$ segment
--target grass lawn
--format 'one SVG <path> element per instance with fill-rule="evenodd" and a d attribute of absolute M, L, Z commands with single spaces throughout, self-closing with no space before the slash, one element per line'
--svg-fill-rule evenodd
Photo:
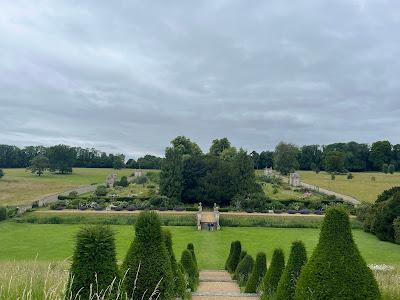
<path fill-rule="evenodd" d="M 254 256 L 259 251 L 265 251 L 269 260 L 275 247 L 282 247 L 287 256 L 288 255 L 291 242 L 299 239 L 305 242 L 309 255 L 317 243 L 320 229 L 280 228 L 251 228 L 247 227 L 233 228 L 226 227 L 218 232 L 198 231 L 193 227 L 167 227 L 173 233 L 174 250 L 179 260 L 181 251 L 185 248 L 187 243 L 194 242 L 200 268 L 205 269 L 222 269 L 228 254 L 231 241 L 240 239 L 244 249 Z M 20 224 L 9 222 L 2 222 L 0 226 L 0 261 L 30 261 L 35 260 L 47 262 L 52 261 L 61 261 L 69 258 L 72 254 L 74 243 L 74 236 L 80 225 L 50 225 Z M 380 241 L 374 236 L 359 230 L 354 230 L 354 237 L 364 258 L 370 263 L 400 264 L 400 245 Z M 117 252 L 119 261 L 123 260 L 133 236 L 133 226 L 121 225 L 111 227 L 116 231 L 117 241 Z"/>
<path fill-rule="evenodd" d="M 391 187 L 396 186 L 400 186 L 400 173 L 391 174 L 387 174 L 375 172 L 353 173 L 354 177 L 352 180 L 348 180 L 346 175 L 337 175 L 335 180 L 331 180 L 331 175 L 325 172 L 316 173 L 311 171 L 299 171 L 299 173 L 303 182 L 318 186 L 332 191 L 351 196 L 361 201 L 368 202 L 374 202 L 379 194 Z M 370 180 L 375 177 L 375 181 Z"/>
<path fill-rule="evenodd" d="M 64 175 L 51 173 L 47 172 L 43 175 L 39 177 L 24 169 L 3 169 L 5 175 L 0 181 L 0 205 L 17 205 L 31 202 L 43 196 L 63 191 L 85 185 L 96 184 L 105 182 L 106 176 L 112 173 L 118 174 L 118 176 L 128 175 L 132 174 L 133 170 L 129 169 L 116 170 L 112 169 L 86 168 L 74 168 L 72 174 Z"/>

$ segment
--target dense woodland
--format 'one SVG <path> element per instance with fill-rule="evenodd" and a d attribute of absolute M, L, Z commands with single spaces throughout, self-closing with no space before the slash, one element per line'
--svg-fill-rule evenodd
<path fill-rule="evenodd" d="M 255 169 L 262 169 L 266 167 L 279 167 L 274 165 L 277 154 L 287 151 L 294 160 L 290 165 L 290 169 L 310 170 L 342 171 L 358 172 L 367 171 L 382 171 L 386 165 L 392 165 L 395 171 L 400 171 L 400 144 L 393 145 L 388 141 L 377 141 L 371 145 L 353 142 L 345 143 L 336 143 L 324 146 L 316 145 L 305 145 L 299 148 L 295 145 L 280 143 L 274 151 L 263 151 L 259 153 L 253 150 L 250 154 Z M 140 158 L 126 160 L 124 154 L 110 154 L 91 148 L 72 147 L 64 145 L 59 145 L 50 147 L 38 146 L 29 146 L 22 148 L 10 145 L 0 145 L 0 168 L 24 168 L 30 166 L 32 159 L 39 155 L 45 155 L 50 161 L 50 165 L 54 164 L 56 160 L 64 160 L 68 168 L 77 167 L 100 168 L 123 168 L 160 169 L 163 158 L 151 155 L 146 155 Z M 202 151 L 197 145 L 198 151 Z M 284 161 L 287 156 L 283 156 Z M 228 139 L 220 139 L 224 141 Z"/>

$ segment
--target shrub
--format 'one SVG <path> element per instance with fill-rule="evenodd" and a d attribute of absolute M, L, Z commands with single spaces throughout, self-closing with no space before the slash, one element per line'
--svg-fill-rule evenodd
<path fill-rule="evenodd" d="M 138 184 L 143 184 L 143 185 L 147 183 L 148 181 L 148 180 L 147 176 L 138 176 L 140 177 L 136 177 L 133 179 L 133 183 Z"/>
<path fill-rule="evenodd" d="M 198 283 L 197 276 L 197 270 L 195 264 L 193 260 L 193 256 L 191 251 L 187 249 L 186 249 L 182 252 L 181 259 L 181 264 L 183 268 L 185 275 L 188 287 L 194 292 L 197 288 Z"/>
<path fill-rule="evenodd" d="M 184 298 L 186 287 L 186 286 L 183 275 L 181 271 L 178 266 L 173 250 L 172 245 L 172 236 L 170 231 L 165 229 L 162 231 L 165 244 L 167 250 L 169 255 L 171 264 L 171 268 L 173 276 L 174 286 L 175 296 Z"/>
<path fill-rule="evenodd" d="M 161 299 L 170 299 L 173 295 L 173 289 L 174 285 L 170 259 L 162 234 L 160 220 L 157 214 L 153 212 L 141 212 L 138 217 L 135 229 L 135 237 L 126 256 L 121 269 L 126 273 L 125 284 L 126 292 L 135 299 L 147 298 L 153 293 Z"/>
<path fill-rule="evenodd" d="M 400 217 L 398 217 L 398 219 L 397 217 L 393 223 L 394 233 L 394 239 L 395 243 L 400 244 Z"/>
<path fill-rule="evenodd" d="M 226 263 L 226 269 L 227 269 L 229 273 L 233 274 L 235 271 L 240 259 L 241 248 L 241 244 L 240 241 L 235 241 L 231 243 L 231 249 L 230 254 Z"/>
<path fill-rule="evenodd" d="M 253 269 L 254 261 L 252 257 L 249 255 L 247 253 L 239 263 L 236 269 L 235 275 L 234 277 L 238 282 L 239 286 L 245 286 L 250 275 Z"/>
<path fill-rule="evenodd" d="M 350 180 L 354 178 L 354 175 L 351 173 L 350 172 L 347 176 L 347 180 L 348 179 Z"/>
<path fill-rule="evenodd" d="M 107 194 L 107 190 L 105 186 L 101 185 L 100 185 L 96 187 L 95 194 L 97 196 L 106 196 Z"/>
<path fill-rule="evenodd" d="M 378 286 L 372 272 L 368 267 L 360 254 L 352 236 L 348 214 L 341 208 L 336 207 L 328 209 L 321 230 L 319 242 L 312 255 L 308 263 L 303 267 L 297 284 L 296 293 L 296 299 L 354 299 L 355 295 L 360 299 L 379 299 L 380 295 Z"/>
<path fill-rule="evenodd" d="M 0 179 L 4 176 L 4 172 L 1 168 L 0 171 Z"/>
<path fill-rule="evenodd" d="M 393 174 L 394 174 L 395 170 L 395 166 L 392 164 L 391 163 L 388 167 L 388 173 Z"/>
<path fill-rule="evenodd" d="M 72 265 L 70 271 L 70 277 L 66 299 L 89 299 L 92 289 L 92 296 L 94 292 L 98 295 L 107 295 L 104 299 L 115 299 L 115 293 L 118 287 L 119 281 L 119 276 L 116 257 L 115 240 L 114 234 L 110 228 L 102 226 L 89 226 L 81 229 L 77 235 L 77 240 L 74 252 Z"/>
<path fill-rule="evenodd" d="M 388 200 L 375 204 L 372 209 L 371 218 L 371 230 L 379 239 L 387 241 L 394 242 L 394 232 L 393 223 L 396 218 L 400 215 L 400 193 L 397 193 L 392 197 Z"/>
<path fill-rule="evenodd" d="M 195 264 L 195 265 L 197 269 L 198 264 L 197 263 L 197 259 L 196 257 L 193 243 L 189 243 L 187 246 L 187 249 L 191 251 L 193 258 L 193 260 Z"/>
<path fill-rule="evenodd" d="M 388 163 L 387 165 L 386 163 L 382 165 L 382 172 L 386 174 L 388 173 L 388 167 L 389 169 Z"/>
<path fill-rule="evenodd" d="M 120 182 L 119 180 L 116 184 L 117 186 L 126 187 L 130 184 L 129 183 L 126 176 L 122 176 L 120 180 Z"/>
<path fill-rule="evenodd" d="M 239 262 L 240 261 L 247 255 L 247 252 L 243 250 L 242 252 L 241 250 Z"/>
<path fill-rule="evenodd" d="M 170 198 L 160 195 L 155 195 L 149 199 L 152 208 L 167 208 L 172 205 Z"/>
<path fill-rule="evenodd" d="M 294 300 L 297 281 L 300 275 L 301 269 L 307 260 L 306 250 L 302 241 L 296 241 L 292 243 L 290 255 L 287 264 L 279 281 L 276 294 L 276 300 Z"/>
<path fill-rule="evenodd" d="M 6 207 L 0 207 L 0 221 L 3 221 L 7 219 L 7 211 Z"/>
<path fill-rule="evenodd" d="M 389 200 L 393 196 L 398 193 L 400 193 L 400 186 L 395 186 L 397 187 L 393 187 L 387 190 L 386 190 L 379 195 L 376 201 L 376 203 L 385 201 Z"/>
<path fill-rule="evenodd" d="M 266 257 L 265 253 L 261 252 L 257 254 L 255 263 L 251 274 L 246 284 L 245 291 L 247 293 L 256 293 L 258 290 L 259 285 L 263 278 L 266 270 Z"/>
<path fill-rule="evenodd" d="M 274 295 L 276 291 L 277 287 L 285 266 L 284 258 L 284 254 L 282 249 L 278 248 L 279 249 L 275 249 L 272 258 L 271 263 L 263 279 L 261 288 L 262 292 L 262 299 L 268 299 Z"/>
<path fill-rule="evenodd" d="M 78 196 L 78 192 L 76 191 L 71 191 L 68 195 L 68 197 L 72 198 L 76 198 Z M 61 198 L 60 200 L 62 200 Z"/>

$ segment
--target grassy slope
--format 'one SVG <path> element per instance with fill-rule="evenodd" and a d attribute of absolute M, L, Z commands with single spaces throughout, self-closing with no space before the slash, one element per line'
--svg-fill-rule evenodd
<path fill-rule="evenodd" d="M 194 227 L 167 227 L 172 231 L 175 251 L 178 258 L 188 242 L 194 242 L 200 267 L 206 269 L 223 268 L 225 260 L 228 254 L 230 242 L 237 239 L 241 240 L 243 247 L 254 256 L 259 251 L 265 251 L 269 260 L 275 247 L 282 247 L 287 255 L 291 242 L 298 239 L 303 240 L 307 247 L 309 254 L 318 241 L 319 229 L 252 228 L 225 228 L 219 232 L 196 231 Z M 44 225 L 18 224 L 5 222 L 0 224 L 0 260 L 5 261 L 15 260 L 20 261 L 24 260 L 31 261 L 37 257 L 37 261 L 61 261 L 71 256 L 74 243 L 74 236 L 80 225 Z M 365 233 L 360 230 L 354 230 L 354 235 L 362 254 L 368 263 L 377 263 L 400 264 L 400 246 L 385 242 L 378 241 L 375 236 Z M 119 260 L 123 259 L 133 236 L 133 226 L 112 226 L 117 234 L 117 251 Z"/>
<path fill-rule="evenodd" d="M 68 175 L 54 174 L 47 172 L 40 177 L 37 176 L 24 169 L 4 169 L 5 175 L 0 181 L 0 205 L 16 205 L 30 202 L 45 195 L 59 192 L 84 185 L 89 185 L 95 183 L 101 183 L 105 182 L 106 176 L 112 173 L 118 174 L 119 176 L 132 174 L 133 170 L 129 169 L 118 170 L 108 169 L 74 168 L 73 173 Z"/>
<path fill-rule="evenodd" d="M 340 193 L 354 197 L 361 201 L 370 202 L 374 202 L 379 194 L 391 187 L 400 185 L 400 173 L 391 174 L 377 173 L 378 172 L 353 173 L 354 177 L 352 180 L 348 180 L 346 175 L 337 175 L 335 180 L 331 180 L 331 176 L 324 172 L 317 174 L 311 171 L 300 171 L 301 180 L 305 182 Z M 377 181 L 372 181 L 370 177 L 375 177 Z"/>

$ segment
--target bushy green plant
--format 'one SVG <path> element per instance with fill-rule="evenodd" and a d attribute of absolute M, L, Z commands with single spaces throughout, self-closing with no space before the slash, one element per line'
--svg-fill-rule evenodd
<path fill-rule="evenodd" d="M 129 183 L 127 179 L 127 176 L 122 176 L 120 180 L 115 184 L 122 187 L 126 187 L 130 184 Z"/>
<path fill-rule="evenodd" d="M 67 293 L 67 299 L 88 299 L 94 293 L 98 295 L 107 295 L 104 299 L 115 299 L 115 292 L 117 291 L 119 282 L 119 276 L 116 257 L 115 240 L 114 234 L 110 228 L 102 226 L 89 226 L 81 229 L 77 235 L 77 240 L 74 252 L 72 264 L 70 270 L 70 278 Z"/>
<path fill-rule="evenodd" d="M 307 260 L 307 256 L 305 247 L 303 242 L 299 241 L 292 242 L 291 250 L 287 264 L 279 281 L 276 294 L 276 300 L 294 300 L 297 281 L 300 275 L 301 269 Z"/>
<path fill-rule="evenodd" d="M 141 184 L 143 185 L 147 183 L 148 181 L 148 180 L 147 176 L 146 176 L 142 175 L 144 176 L 135 177 L 133 180 L 134 183 L 137 184 Z"/>
<path fill-rule="evenodd" d="M 136 299 L 149 298 L 152 293 L 161 299 L 172 299 L 174 292 L 173 293 L 174 284 L 170 258 L 164 240 L 161 229 L 161 223 L 158 215 L 154 212 L 141 212 L 137 220 L 135 230 L 135 237 L 132 243 L 124 261 L 122 267 L 123 272 L 126 272 L 125 285 L 127 295 Z"/>
<path fill-rule="evenodd" d="M 279 248 L 274 250 L 272 258 L 271 263 L 263 279 L 261 288 L 262 292 L 262 300 L 266 300 L 274 296 L 280 279 L 284 269 L 285 265 L 284 258 L 284 254 L 282 249 Z"/>
<path fill-rule="evenodd" d="M 378 286 L 372 272 L 368 267 L 360 254 L 352 236 L 348 215 L 342 208 L 334 207 L 327 210 L 320 234 L 319 242 L 314 251 L 308 263 L 303 267 L 297 284 L 296 295 L 296 300 L 309 299 L 380 299 L 380 294 Z"/>
<path fill-rule="evenodd" d="M 7 218 L 7 211 L 6 207 L 0 207 L 0 221 L 6 220 Z"/>
<path fill-rule="evenodd" d="M 182 279 L 183 275 L 179 267 L 174 254 L 172 246 L 172 236 L 170 231 L 166 229 L 162 230 L 164 240 L 170 259 L 171 264 L 171 268 L 173 276 L 174 286 L 175 296 L 184 298 L 183 297 L 185 296 L 185 291 L 186 287 L 185 283 L 184 278 Z"/>
<path fill-rule="evenodd" d="M 394 174 L 395 170 L 395 166 L 392 164 L 391 163 L 388 167 L 388 173 L 393 174 Z"/>
<path fill-rule="evenodd" d="M 387 165 L 386 163 L 382 165 L 382 172 L 386 174 L 388 173 L 388 167 L 389 169 L 388 163 Z"/>
<path fill-rule="evenodd" d="M 190 243 L 187 245 L 187 249 L 190 250 L 193 256 L 193 260 L 196 266 L 197 269 L 198 265 L 197 260 L 195 253 L 195 251 L 193 243 Z"/>
<path fill-rule="evenodd" d="M 185 275 L 188 287 L 194 292 L 197 288 L 198 284 L 197 273 L 197 269 L 193 259 L 193 256 L 191 251 L 187 249 L 186 249 L 182 252 L 181 259 L 181 264 L 183 268 Z"/>
<path fill-rule="evenodd" d="M 254 264 L 254 260 L 253 259 L 250 255 L 246 254 L 240 261 L 236 269 L 235 276 L 234 274 L 234 279 L 236 279 L 240 287 L 241 286 L 245 286 L 250 275 L 253 269 Z"/>
<path fill-rule="evenodd" d="M 247 252 L 243 250 L 241 252 L 239 261 L 241 261 L 247 254 Z"/>
<path fill-rule="evenodd" d="M 231 249 L 230 254 L 226 263 L 226 268 L 229 273 L 233 274 L 235 271 L 240 259 L 241 248 L 241 244 L 240 241 L 235 241 L 231 243 Z"/>
<path fill-rule="evenodd" d="M 155 195 L 150 198 L 150 203 L 151 207 L 156 209 L 159 208 L 167 208 L 173 205 L 172 201 L 168 197 L 160 195 Z"/>
<path fill-rule="evenodd" d="M 0 179 L 4 176 L 4 172 L 1 168 L 0 171 Z"/>
<path fill-rule="evenodd" d="M 393 223 L 394 233 L 394 237 L 395 243 L 400 244 L 400 217 L 398 217 L 398 219 L 397 217 Z"/>
<path fill-rule="evenodd" d="M 256 257 L 255 263 L 253 269 L 249 278 L 246 284 L 245 291 L 247 293 L 256 293 L 258 290 L 259 285 L 263 278 L 266 270 L 266 257 L 265 253 L 261 252 L 259 252 Z"/>
<path fill-rule="evenodd" d="M 100 185 L 96 187 L 95 194 L 97 196 L 106 196 L 107 194 L 107 190 L 105 186 L 101 185 Z"/>

